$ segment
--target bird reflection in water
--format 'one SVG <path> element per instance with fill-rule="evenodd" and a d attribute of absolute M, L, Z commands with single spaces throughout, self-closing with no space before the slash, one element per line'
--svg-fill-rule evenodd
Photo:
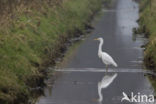
<path fill-rule="evenodd" d="M 117 73 L 116 73 L 112 75 L 108 75 L 106 74 L 102 79 L 102 80 L 98 82 L 98 93 L 99 97 L 98 101 L 101 103 L 103 99 L 102 90 L 103 89 L 108 87 L 114 80 L 117 76 Z"/>

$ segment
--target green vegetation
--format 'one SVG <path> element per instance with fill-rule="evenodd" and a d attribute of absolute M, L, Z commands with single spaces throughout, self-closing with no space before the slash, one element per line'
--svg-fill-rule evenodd
<path fill-rule="evenodd" d="M 141 12 L 140 15 L 140 19 L 139 21 L 141 28 L 140 28 L 142 32 L 144 32 L 147 37 L 149 38 L 149 42 L 146 46 L 145 55 L 145 63 L 147 67 L 148 68 L 153 70 L 156 71 L 156 53 L 155 55 L 156 51 L 156 10 L 155 12 L 156 6 L 156 0 L 142 0 L 141 2 L 140 9 L 141 7 L 140 12 Z"/>
<path fill-rule="evenodd" d="M 64 51 L 64 43 L 70 38 L 74 37 L 75 33 L 81 31 L 82 33 L 91 18 L 98 9 L 100 9 L 102 0 L 44 0 L 46 1 L 34 0 L 32 3 L 28 0 L 32 6 L 25 5 L 24 7 L 21 2 L 19 6 L 14 5 L 15 10 L 12 10 L 11 13 L 5 10 L 0 14 L 3 14 L 0 19 L 0 25 L 1 23 L 0 30 L 0 104 L 22 104 L 27 102 L 31 95 L 30 88 L 33 88 L 41 84 L 42 79 L 43 81 L 44 74 L 41 72 L 44 72 L 44 67 L 49 64 L 54 64 L 54 59 L 59 56 L 62 51 Z M 11 0 L 6 0 L 2 3 L 3 0 L 0 3 L 0 5 L 4 5 L 7 1 Z M 47 1 L 55 1 L 55 2 L 50 3 Z M 12 0 L 13 3 L 18 0 Z M 58 4 L 56 1 L 60 1 Z M 22 0 L 20 1 L 26 1 Z"/>
<path fill-rule="evenodd" d="M 151 70 L 155 72 L 156 72 L 156 0 L 142 0 L 140 6 L 140 17 L 139 21 L 140 25 L 140 29 L 139 31 L 143 32 L 149 39 L 149 41 L 145 48 L 146 48 L 144 53 L 145 55 L 144 61 L 147 69 Z M 154 86 L 155 90 L 156 88 L 156 81 L 154 76 L 150 77 L 151 81 Z"/>

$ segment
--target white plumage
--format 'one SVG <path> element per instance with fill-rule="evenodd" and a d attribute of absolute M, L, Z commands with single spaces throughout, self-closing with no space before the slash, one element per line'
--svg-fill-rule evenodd
<path fill-rule="evenodd" d="M 98 38 L 93 40 L 96 40 L 100 41 L 98 52 L 98 55 L 99 57 L 106 66 L 106 72 L 108 69 L 108 65 L 112 65 L 116 67 L 119 66 L 117 64 L 113 59 L 108 53 L 102 51 L 103 39 L 104 38 Z"/>
<path fill-rule="evenodd" d="M 117 76 L 117 73 L 116 73 L 112 75 L 105 75 L 99 83 L 98 81 L 98 91 L 99 97 L 98 101 L 101 102 L 102 102 L 103 98 L 102 91 L 102 89 L 107 88 L 113 81 Z"/>

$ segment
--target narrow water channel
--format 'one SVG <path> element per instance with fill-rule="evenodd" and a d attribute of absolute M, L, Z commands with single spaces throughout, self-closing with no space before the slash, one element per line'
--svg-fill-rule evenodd
<path fill-rule="evenodd" d="M 102 14 L 99 19 L 94 25 L 95 28 L 90 34 L 80 45 L 76 50 L 68 62 L 64 67 L 65 69 L 71 68 L 76 71 L 70 71 L 62 72 L 61 76 L 57 79 L 52 87 L 49 80 L 49 87 L 45 88 L 45 96 L 40 97 L 36 104 L 99 104 L 98 99 L 100 95 L 101 104 L 138 104 L 138 102 L 127 102 L 129 101 L 120 102 L 123 96 L 123 92 L 130 96 L 131 93 L 138 94 L 143 94 L 148 95 L 153 94 L 153 88 L 148 80 L 140 70 L 144 70 L 142 65 L 143 55 L 143 50 L 141 47 L 145 42 L 144 38 L 140 36 L 133 37 L 133 28 L 138 27 L 137 20 L 139 17 L 138 10 L 139 8 L 137 2 L 134 0 L 116 0 L 111 8 L 102 10 Z M 110 66 L 111 70 L 118 70 L 118 71 L 114 72 L 112 71 L 107 73 L 103 72 L 96 72 L 97 68 L 105 69 L 105 66 L 97 56 L 98 48 L 99 43 L 93 40 L 93 38 L 103 37 L 104 39 L 103 51 L 105 51 L 111 55 L 118 64 L 118 68 L 111 67 Z M 86 70 L 87 68 L 91 68 L 96 70 L 92 72 L 88 71 L 84 72 L 79 70 Z M 122 70 L 130 70 L 126 72 L 119 71 Z M 140 104 L 148 104 L 147 102 Z"/>

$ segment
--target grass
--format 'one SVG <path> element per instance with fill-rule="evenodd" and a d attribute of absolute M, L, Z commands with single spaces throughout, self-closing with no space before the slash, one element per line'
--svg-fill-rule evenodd
<path fill-rule="evenodd" d="M 144 51 L 145 56 L 144 61 L 147 69 L 151 70 L 155 72 L 156 72 L 156 10 L 155 12 L 156 6 L 156 0 L 142 0 L 140 6 L 140 21 L 139 19 L 140 26 L 140 30 L 145 33 L 145 34 L 149 39 L 149 41 L 147 45 L 146 46 L 145 53 Z M 155 77 L 150 77 L 152 83 L 155 89 L 156 89 L 156 82 Z"/>
<path fill-rule="evenodd" d="M 100 9 L 102 0 L 64 0 L 61 5 L 58 5 L 52 8 L 47 5 L 46 4 L 42 5 L 42 11 L 39 11 L 33 8 L 26 12 L 21 10 L 20 13 L 16 12 L 17 18 L 12 20 L 12 21 L 7 28 L 2 26 L 0 28 L 0 104 L 17 104 L 27 102 L 31 94 L 29 89 L 35 87 L 40 84 L 40 80 L 44 75 L 41 73 L 46 65 L 50 63 L 54 63 L 54 59 L 59 56 L 62 51 L 64 46 L 63 43 L 69 38 L 74 37 L 76 31 L 78 30 L 83 32 L 86 25 L 97 10 Z"/>
<path fill-rule="evenodd" d="M 143 9 L 141 9 L 140 18 L 140 25 L 143 32 L 145 32 L 146 36 L 149 38 L 149 42 L 146 46 L 145 55 L 145 62 L 147 67 L 155 71 L 156 71 L 156 53 L 155 55 L 156 51 L 156 10 L 155 12 L 156 6 L 156 0 L 152 0 L 151 4 L 150 6 L 150 2 L 148 0 L 144 0 L 142 1 L 141 2 L 141 7 L 139 7 Z"/>

